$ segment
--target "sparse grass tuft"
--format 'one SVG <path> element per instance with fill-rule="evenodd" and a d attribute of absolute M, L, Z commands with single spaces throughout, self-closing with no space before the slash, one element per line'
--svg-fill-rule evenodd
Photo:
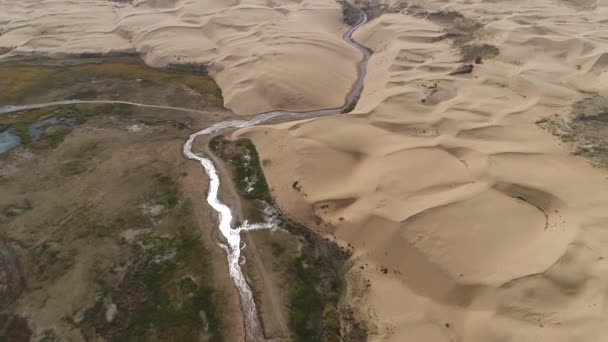
<path fill-rule="evenodd" d="M 53 127 L 49 127 L 41 139 L 34 144 L 38 148 L 55 148 L 63 142 L 65 138 L 73 129 L 67 126 L 58 125 Z"/>
<path fill-rule="evenodd" d="M 87 169 L 86 165 L 83 160 L 79 159 L 75 160 L 74 160 L 67 162 L 66 162 L 62 165 L 61 172 L 62 176 L 68 176 L 66 177 L 79 175 L 87 171 Z"/>
<path fill-rule="evenodd" d="M 499 55 L 500 51 L 496 46 L 484 43 L 480 44 L 471 44 L 463 45 L 460 47 L 462 58 L 461 62 L 471 62 L 477 60 L 481 61 L 485 59 L 490 59 L 495 57 Z"/>
<path fill-rule="evenodd" d="M 282 245 L 278 243 L 273 241 L 271 244 L 271 248 L 273 256 L 276 258 L 280 257 L 285 251 L 285 247 Z"/>
<path fill-rule="evenodd" d="M 156 176 L 158 187 L 156 190 L 157 194 L 155 195 L 161 198 L 164 205 L 169 209 L 174 208 L 178 204 L 179 200 L 179 191 L 176 184 L 171 177 L 166 175 L 158 174 Z"/>

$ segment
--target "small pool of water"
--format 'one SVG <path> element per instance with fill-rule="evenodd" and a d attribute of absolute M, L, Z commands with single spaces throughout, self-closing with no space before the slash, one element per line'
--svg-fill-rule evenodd
<path fill-rule="evenodd" d="M 12 129 L 8 129 L 0 133 L 0 154 L 5 152 L 19 145 L 20 143 L 20 138 L 16 135 Z"/>
<path fill-rule="evenodd" d="M 27 127 L 32 138 L 31 140 L 33 144 L 40 139 L 44 134 L 44 130 L 47 126 L 58 125 L 66 125 L 72 127 L 76 124 L 75 120 L 71 118 L 59 118 L 55 116 L 51 116 L 49 117 L 30 124 Z M 10 128 L 0 133 L 0 154 L 5 152 L 17 146 L 21 143 L 20 138 L 15 134 L 14 130 Z"/>

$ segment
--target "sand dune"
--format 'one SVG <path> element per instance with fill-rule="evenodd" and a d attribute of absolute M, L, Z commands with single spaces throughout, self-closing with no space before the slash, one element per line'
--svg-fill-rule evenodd
<path fill-rule="evenodd" d="M 601 28 L 608 9 L 599 1 L 526 1 L 427 1 L 400 14 L 383 14 L 357 33 L 356 39 L 376 51 L 370 62 L 363 95 L 353 114 L 242 130 L 235 135 L 253 137 L 262 158 L 272 161 L 264 168 L 278 203 L 286 214 L 354 247 L 356 263 L 350 280 L 370 279 L 371 285 L 365 297 L 354 287 L 352 299 L 362 309 L 359 314 L 376 325 L 374 340 L 391 341 L 605 341 L 608 335 L 605 295 L 608 285 L 605 245 L 608 240 L 608 184 L 605 170 L 596 169 L 581 158 L 570 155 L 568 148 L 533 123 L 543 116 L 568 114 L 571 105 L 591 92 L 607 95 L 605 51 L 607 30 Z M 450 75 L 463 62 L 458 48 L 442 36 L 468 26 L 469 44 L 493 44 L 501 53 L 476 65 L 472 74 Z M 455 10 L 479 25 L 461 25 L 462 17 L 421 14 L 425 11 Z"/>
<path fill-rule="evenodd" d="M 302 110 L 340 106 L 356 77 L 357 52 L 340 38 L 346 27 L 341 22 L 341 6 L 332 0 L 285 1 L 280 2 L 248 0 L 237 1 L 141 0 L 130 3 L 98 0 L 84 2 L 69 0 L 22 1 L 11 0 L 0 3 L 0 51 L 7 51 L 4 57 L 26 54 L 45 54 L 58 57 L 68 54 L 123 52 L 139 52 L 149 65 L 160 66 L 175 63 L 196 63 L 209 64 L 211 72 L 223 90 L 225 106 L 240 114 L 250 114 L 282 108 Z"/>

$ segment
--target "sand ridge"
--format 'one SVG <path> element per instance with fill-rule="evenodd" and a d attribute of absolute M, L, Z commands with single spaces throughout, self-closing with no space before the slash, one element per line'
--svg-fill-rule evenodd
<path fill-rule="evenodd" d="M 332 0 L 286 1 L 282 2 L 249 0 L 228 1 L 160 0 L 140 0 L 128 2 L 98 0 L 83 2 L 70 0 L 48 1 L 23 1 L 11 0 L 0 3 L 0 53 L 5 57 L 32 54 L 42 54 L 58 57 L 74 54 L 119 53 L 138 53 L 152 66 L 185 63 L 209 65 L 210 71 L 222 89 L 226 107 L 239 114 L 250 114 L 277 109 L 291 109 L 304 110 L 340 106 L 356 77 L 357 52 L 340 38 L 346 28 L 341 22 L 341 6 Z"/>
<path fill-rule="evenodd" d="M 606 70 L 603 63 L 606 31 L 601 29 L 607 9 L 599 2 L 542 1 L 538 2 L 430 1 L 396 14 L 384 14 L 359 31 L 354 38 L 375 51 L 369 65 L 364 91 L 354 114 L 245 129 L 235 135 L 252 137 L 263 159 L 271 160 L 264 169 L 280 208 L 290 216 L 353 247 L 357 262 L 352 277 L 362 276 L 371 282 L 366 298 L 355 298 L 363 309 L 359 314 L 376 324 L 375 341 L 604 341 L 608 335 L 604 294 L 607 289 L 605 246 L 608 236 L 608 186 L 605 170 L 594 169 L 587 161 L 574 156 L 552 136 L 533 123 L 543 116 L 568 113 L 571 105 L 591 92 L 606 95 Z M 441 14 L 452 9 L 480 24 L 471 43 L 496 45 L 501 54 L 475 66 L 472 74 L 450 75 L 463 64 L 459 51 L 444 35 L 454 29 L 449 20 L 434 20 L 432 15 L 418 15 L 422 9 Z"/>

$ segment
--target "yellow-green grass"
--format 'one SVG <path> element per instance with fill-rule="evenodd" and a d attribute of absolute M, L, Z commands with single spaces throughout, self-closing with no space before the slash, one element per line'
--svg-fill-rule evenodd
<path fill-rule="evenodd" d="M 220 107 L 223 103 L 221 90 L 210 76 L 201 74 L 168 71 L 151 68 L 140 63 L 118 62 L 109 62 L 107 63 L 83 64 L 65 67 L 40 66 L 13 64 L 6 64 L 0 65 L 0 105 L 19 104 L 28 96 L 46 92 L 47 90 L 73 84 L 77 82 L 90 82 L 91 78 L 104 79 L 139 80 L 158 85 L 177 84 L 185 85 L 201 95 L 207 96 L 209 104 Z"/>

